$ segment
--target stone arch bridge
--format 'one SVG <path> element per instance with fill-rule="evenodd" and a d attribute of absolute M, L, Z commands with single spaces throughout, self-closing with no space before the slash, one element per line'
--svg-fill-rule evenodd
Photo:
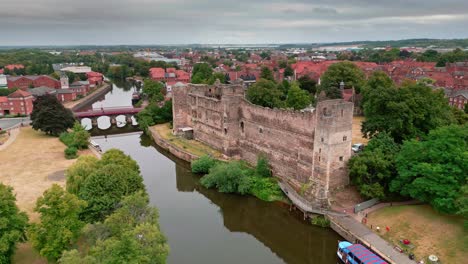
<path fill-rule="evenodd" d="M 86 118 L 90 119 L 92 128 L 98 126 L 98 118 L 101 117 L 106 116 L 110 118 L 111 127 L 117 124 L 117 116 L 125 116 L 126 124 L 132 124 L 133 122 L 132 117 L 141 111 L 144 108 L 124 107 L 105 107 L 107 108 L 95 109 L 89 111 L 79 112 L 74 112 L 75 118 L 81 123 L 82 120 Z"/>

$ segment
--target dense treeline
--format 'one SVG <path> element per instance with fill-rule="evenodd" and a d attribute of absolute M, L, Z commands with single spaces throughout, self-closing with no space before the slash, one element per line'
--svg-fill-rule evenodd
<path fill-rule="evenodd" d="M 468 205 L 466 198 L 468 162 L 468 115 L 463 112 L 448 105 L 442 92 L 430 88 L 423 82 L 407 82 L 398 88 L 384 72 L 375 72 L 363 87 L 363 107 L 365 118 L 362 128 L 362 133 L 371 139 L 362 153 L 352 157 L 348 164 L 351 179 L 363 196 L 367 198 L 378 198 L 386 200 L 391 200 L 401 197 L 414 199 L 429 203 L 439 212 L 454 214 L 466 215 Z"/>
<path fill-rule="evenodd" d="M 18 50 L 0 51 L 0 69 L 6 65 L 11 64 L 23 64 L 26 68 L 11 70 L 5 69 L 5 74 L 16 75 L 26 75 L 43 74 L 48 75 L 53 74 L 52 64 L 61 63 L 82 63 L 92 68 L 92 70 L 103 73 L 110 78 L 121 79 L 135 75 L 148 77 L 150 67 L 160 67 L 165 68 L 172 67 L 179 68 L 176 64 L 159 61 L 148 62 L 140 59 L 135 58 L 129 53 L 124 53 L 116 55 L 112 55 L 101 53 L 97 53 L 93 55 L 82 55 L 72 52 L 66 52 L 56 55 L 37 49 L 22 49 Z"/>
<path fill-rule="evenodd" d="M 66 171 L 67 178 L 66 189 L 56 185 L 45 191 L 43 196 L 37 200 L 35 210 L 40 216 L 40 222 L 31 224 L 26 233 L 29 240 L 41 255 L 52 261 L 64 263 L 165 263 L 169 250 L 167 240 L 160 230 L 157 209 L 150 207 L 138 164 L 120 150 L 112 149 L 103 154 L 100 160 L 91 156 L 83 156 Z"/>

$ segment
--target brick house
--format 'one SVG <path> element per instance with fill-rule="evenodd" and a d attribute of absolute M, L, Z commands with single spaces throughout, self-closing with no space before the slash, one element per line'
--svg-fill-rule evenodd
<path fill-rule="evenodd" d="M 461 110 L 464 110 L 465 105 L 468 104 L 468 90 L 454 90 L 454 91 L 446 95 L 448 97 L 449 105 L 450 105 L 457 108 Z"/>
<path fill-rule="evenodd" d="M 178 82 L 185 83 L 189 83 L 190 81 L 190 74 L 182 70 L 177 70 L 174 68 L 167 68 L 166 70 L 163 68 L 151 68 L 149 71 L 150 78 L 153 80 L 158 81 L 163 81 L 169 83 L 174 83 Z"/>
<path fill-rule="evenodd" d="M 18 90 L 7 96 L 0 97 L 0 115 L 13 115 L 17 114 L 30 115 L 33 109 L 33 97 L 31 93 L 22 90 Z"/>
<path fill-rule="evenodd" d="M 59 81 L 49 76 L 45 75 L 29 75 L 25 76 L 8 76 L 7 79 L 7 84 L 8 88 L 18 88 L 25 91 L 29 88 L 41 87 L 42 86 L 58 89 L 62 86 L 61 85 Z"/>
<path fill-rule="evenodd" d="M 104 80 L 104 77 L 102 73 L 92 71 L 87 73 L 86 74 L 86 75 L 88 79 L 89 85 L 92 87 L 97 86 L 102 84 Z"/>

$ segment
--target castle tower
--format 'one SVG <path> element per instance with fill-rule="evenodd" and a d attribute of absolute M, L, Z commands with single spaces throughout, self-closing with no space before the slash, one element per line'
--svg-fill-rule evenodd
<path fill-rule="evenodd" d="M 67 75 L 63 72 L 61 72 L 60 77 L 61 90 L 62 89 L 68 89 L 69 87 L 69 79 Z"/>
<path fill-rule="evenodd" d="M 351 156 L 353 104 L 339 99 L 335 100 L 330 100 L 319 102 L 316 109 L 317 124 L 314 135 L 314 153 L 312 178 L 320 185 L 316 190 L 315 196 L 320 200 L 327 201 L 329 197 L 329 191 L 345 186 L 349 183 L 349 179 L 346 165 Z"/>

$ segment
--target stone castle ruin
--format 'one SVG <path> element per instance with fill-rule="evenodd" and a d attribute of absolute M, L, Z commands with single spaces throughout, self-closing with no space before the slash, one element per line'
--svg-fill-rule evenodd
<path fill-rule="evenodd" d="M 348 184 L 349 180 L 346 168 L 346 164 L 351 155 L 353 104 L 340 99 L 320 101 L 314 109 L 299 111 L 266 108 L 252 104 L 245 99 L 245 92 L 242 82 L 228 85 L 220 84 L 211 85 L 180 84 L 173 87 L 173 132 L 179 134 L 193 132 L 193 138 L 221 151 L 226 156 L 245 160 L 255 166 L 259 153 L 267 156 L 274 176 L 301 191 L 314 206 L 324 207 L 328 206 L 329 192 L 344 185 Z"/>

